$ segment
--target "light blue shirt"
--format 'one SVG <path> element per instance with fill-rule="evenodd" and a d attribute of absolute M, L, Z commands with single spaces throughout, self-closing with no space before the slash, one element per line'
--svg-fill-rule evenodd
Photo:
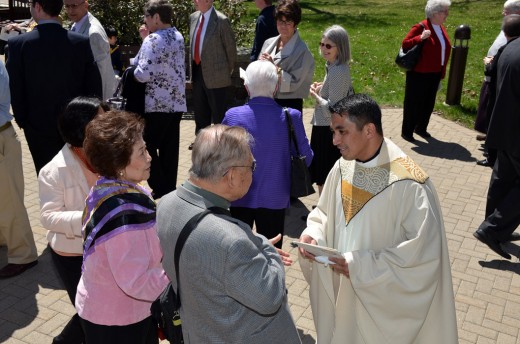
<path fill-rule="evenodd" d="M 3 61 L 0 60 L 0 127 L 13 119 L 13 118 L 10 114 L 10 102 L 11 100 L 9 84 L 9 77 Z"/>
<path fill-rule="evenodd" d="M 82 27 L 88 19 L 88 12 L 87 14 L 77 22 L 72 25 L 71 30 L 75 32 L 79 32 Z"/>

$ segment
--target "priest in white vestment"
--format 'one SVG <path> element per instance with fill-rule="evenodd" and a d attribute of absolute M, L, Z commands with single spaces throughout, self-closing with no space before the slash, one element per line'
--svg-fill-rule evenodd
<path fill-rule="evenodd" d="M 383 136 L 380 107 L 368 95 L 359 94 L 342 99 L 332 107 L 331 127 L 333 131 L 333 142 L 342 155 L 329 174 L 317 206 L 309 215 L 306 228 L 299 241 L 334 248 L 341 252 L 343 258 L 330 258 L 335 264 L 322 264 L 314 260 L 314 256 L 301 248 L 299 261 L 306 279 L 310 286 L 310 300 L 319 344 L 340 343 L 450 344 L 458 342 L 453 290 L 446 239 L 440 205 L 434 187 L 427 174 L 409 157 L 391 141 Z"/>

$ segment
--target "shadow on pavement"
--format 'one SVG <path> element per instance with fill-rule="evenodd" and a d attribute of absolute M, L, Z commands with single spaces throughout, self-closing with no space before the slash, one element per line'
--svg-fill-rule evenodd
<path fill-rule="evenodd" d="M 502 259 L 495 259 L 490 261 L 478 261 L 479 265 L 485 268 L 489 268 L 504 271 L 510 271 L 520 275 L 520 264 L 517 262 L 513 262 L 508 260 Z M 514 257 L 520 258 L 520 246 L 519 246 L 510 242 L 502 245 L 505 251 L 510 254 Z"/>
<path fill-rule="evenodd" d="M 302 330 L 300 329 L 298 329 L 298 334 L 301 340 L 302 344 L 314 344 L 316 341 L 316 339 L 312 337 L 312 336 L 308 334 L 304 334 Z"/>
<path fill-rule="evenodd" d="M 464 147 L 456 143 L 452 142 L 444 142 L 432 137 L 427 139 L 427 144 L 419 140 L 415 142 L 416 146 L 411 148 L 415 152 L 422 155 L 442 158 L 450 160 L 456 160 L 468 162 L 475 162 L 477 159 L 473 157 L 470 151 Z"/>
<path fill-rule="evenodd" d="M 59 283 L 54 271 L 47 267 L 52 266 L 51 257 L 47 247 L 38 258 L 38 265 L 28 270 L 21 275 L 6 279 L 0 279 L 1 300 L 0 305 L 0 323 L 3 323 L 1 327 L 0 344 L 12 337 L 14 332 L 26 328 L 30 328 L 29 324 L 39 324 L 35 321 L 40 311 L 37 304 L 36 295 L 40 293 L 44 290 L 43 294 L 49 294 L 56 289 L 63 289 Z M 0 257 L 1 266 L 7 264 L 7 247 L 0 247 Z M 46 321 L 41 318 L 41 325 Z"/>
<path fill-rule="evenodd" d="M 285 222 L 285 228 L 284 232 L 285 236 L 292 238 L 298 239 L 303 231 L 306 227 L 306 217 L 309 213 L 309 211 L 303 202 L 297 199 L 291 201 L 290 208 L 286 209 Z"/>
<path fill-rule="evenodd" d="M 517 274 L 520 274 L 520 264 L 513 262 L 505 260 L 494 260 L 490 261 L 479 261 L 478 264 L 484 268 L 487 268 L 504 271 L 509 271 L 513 272 Z"/>

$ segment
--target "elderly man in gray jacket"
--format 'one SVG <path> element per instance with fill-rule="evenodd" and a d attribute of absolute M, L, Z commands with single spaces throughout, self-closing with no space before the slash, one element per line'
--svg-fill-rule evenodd
<path fill-rule="evenodd" d="M 248 225 L 230 216 L 209 214 L 198 223 L 185 243 L 179 262 L 179 273 L 183 334 L 185 343 L 301 343 L 287 303 L 284 263 L 277 251 L 265 237 L 254 233 Z M 178 288 L 174 265 L 174 248 L 181 230 L 192 217 L 211 207 L 219 207 L 225 212 L 232 201 L 243 197 L 249 189 L 256 164 L 250 149 L 251 137 L 244 128 L 215 125 L 201 130 L 194 142 L 189 180 L 160 201 L 157 214 L 158 234 L 164 254 L 163 266 L 174 287 Z"/>

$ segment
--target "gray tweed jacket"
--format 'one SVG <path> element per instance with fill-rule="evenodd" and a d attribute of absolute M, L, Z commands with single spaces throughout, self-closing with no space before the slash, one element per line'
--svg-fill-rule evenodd
<path fill-rule="evenodd" d="M 262 235 L 255 235 L 245 223 L 227 216 L 218 217 L 210 213 L 197 226 L 186 241 L 179 263 L 179 271 L 181 302 L 181 316 L 185 343 L 301 343 L 287 303 L 284 266 L 273 246 Z M 180 185 L 177 190 L 163 197 L 158 206 L 157 218 L 158 232 L 164 255 L 163 266 L 174 287 L 177 287 L 174 266 L 174 248 L 180 231 L 191 217 L 214 205 L 210 201 Z"/>
<path fill-rule="evenodd" d="M 201 54 L 201 65 L 204 82 L 209 89 L 226 87 L 232 85 L 231 77 L 237 57 L 237 52 L 235 38 L 230 22 L 225 15 L 213 8 L 209 19 L 204 37 Z M 193 45 L 195 41 L 195 32 L 201 13 L 199 10 L 190 15 L 190 42 L 191 52 L 194 51 Z"/>

